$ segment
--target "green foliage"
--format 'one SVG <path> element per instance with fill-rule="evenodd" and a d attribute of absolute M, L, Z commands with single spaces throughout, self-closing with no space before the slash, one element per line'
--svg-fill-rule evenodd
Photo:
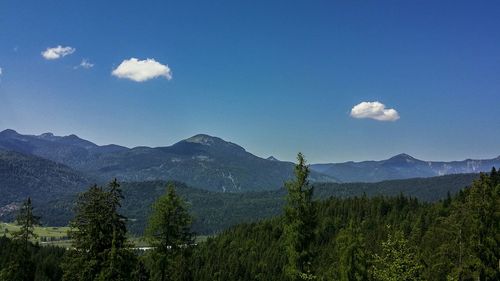
<path fill-rule="evenodd" d="M 190 248 L 193 241 L 193 235 L 190 230 L 192 219 L 183 200 L 176 194 L 174 185 L 170 184 L 167 189 L 166 194 L 159 198 L 153 206 L 153 211 L 150 217 L 148 226 L 146 230 L 146 236 L 150 244 L 154 249 L 152 253 L 153 261 L 152 266 L 153 280 L 178 280 L 174 275 L 182 271 L 175 270 L 175 266 L 184 261 L 183 257 L 184 249 Z"/>
<path fill-rule="evenodd" d="M 194 218 L 192 229 L 197 233 L 205 235 L 212 235 L 243 222 L 253 222 L 282 214 L 285 201 L 286 192 L 284 188 L 274 191 L 239 193 L 224 193 L 207 191 L 190 187 L 178 182 L 149 181 L 151 182 L 139 182 L 121 183 L 124 197 L 120 212 L 129 218 L 126 226 L 133 235 L 143 235 L 151 209 L 150 207 L 165 191 L 165 187 L 169 182 L 175 185 L 177 194 L 182 197 L 190 209 Z M 423 201 L 434 202 L 446 198 L 448 194 L 453 195 L 479 177 L 475 174 L 466 174 L 464 175 L 453 175 L 423 179 L 415 179 L 388 181 L 377 183 L 313 183 L 314 187 L 313 199 L 318 200 L 324 200 L 332 196 L 340 198 L 359 197 L 365 194 L 369 197 L 380 196 L 397 196 L 401 194 L 413 197 Z M 73 215 L 71 211 L 74 199 L 63 197 L 63 198 L 46 202 L 44 206 L 35 206 L 35 212 L 44 214 L 42 221 L 46 225 L 65 226 Z"/>
<path fill-rule="evenodd" d="M 126 236 L 125 218 L 118 213 L 122 196 L 119 184 L 115 180 L 109 184 L 107 190 L 97 186 L 92 186 L 88 191 L 81 194 L 78 199 L 75 210 L 76 215 L 70 224 L 71 230 L 69 234 L 73 241 L 74 250 L 67 251 L 63 265 L 64 273 L 63 280 L 129 280 L 135 265 L 135 257 L 130 251 Z"/>
<path fill-rule="evenodd" d="M 41 206 L 52 198 L 61 198 L 73 195 L 83 190 L 86 185 L 88 185 L 88 180 L 79 173 L 66 166 L 44 159 L 35 156 L 22 154 L 12 151 L 7 151 L 0 148 L 0 208 L 13 202 L 22 202 L 29 196 L 37 205 L 34 207 Z M 4 215 L 0 210 L 0 216 Z"/>
<path fill-rule="evenodd" d="M 490 175 L 483 175 L 467 189 L 453 197 L 432 204 L 401 196 L 389 198 L 385 197 L 357 197 L 344 199 L 334 198 L 318 203 L 318 231 L 310 248 L 317 255 L 311 265 L 317 280 L 499 280 L 498 262 L 500 258 L 499 211 L 500 190 L 498 172 Z M 245 224 L 232 228 L 196 247 L 193 254 L 193 275 L 195 280 L 289 280 L 282 270 L 290 261 L 283 246 L 288 239 L 284 232 L 286 217 L 278 217 L 257 223 Z"/>
<path fill-rule="evenodd" d="M 169 182 L 175 185 L 177 194 L 182 197 L 189 206 L 194 218 L 192 229 L 197 233 L 205 235 L 211 235 L 219 233 L 228 228 L 243 222 L 253 222 L 282 214 L 286 200 L 287 191 L 283 189 L 275 191 L 240 193 L 218 193 L 192 188 L 178 182 Z M 346 183 L 342 184 L 330 183 L 313 183 L 314 189 L 313 199 L 318 200 L 324 200 L 330 197 L 346 198 L 365 195 L 369 197 L 380 196 L 398 196 L 402 194 L 416 198 L 423 201 L 435 202 L 447 197 L 448 193 L 453 195 L 476 179 L 478 175 L 469 174 L 467 175 L 453 175 L 424 179 L 414 179 L 391 181 L 376 183 Z M 123 202 L 123 213 L 132 219 L 128 225 L 131 232 L 136 235 L 142 235 L 150 210 L 149 206 L 164 193 L 165 182 L 155 181 L 156 182 L 123 183 L 123 190 L 125 198 Z"/>
<path fill-rule="evenodd" d="M 165 193 L 165 186 L 171 184 L 175 186 L 176 194 L 181 197 L 190 210 L 193 216 L 192 230 L 198 234 L 207 235 L 212 235 L 220 232 L 229 227 L 242 222 L 250 222 L 281 214 L 283 204 L 282 199 L 283 193 L 276 194 L 271 192 L 247 193 L 219 193 L 202 190 L 189 187 L 184 184 L 176 182 L 166 182 L 156 181 L 154 182 L 130 183 L 123 184 L 123 192 L 125 197 L 122 210 L 130 219 L 128 225 L 131 233 L 135 235 L 142 235 L 147 224 L 147 219 L 150 215 L 152 210 L 150 206 Z"/>
<path fill-rule="evenodd" d="M 35 271 L 35 268 L 28 251 L 24 243 L 20 243 L 18 251 L 14 253 L 9 261 L 6 265 L 0 272 L 0 280 L 5 281 L 26 281 L 33 280 Z"/>
<path fill-rule="evenodd" d="M 498 230 L 500 226 L 500 188 L 497 171 L 493 169 L 490 175 L 482 174 L 479 180 L 474 181 L 471 187 L 460 193 L 448 208 L 448 215 L 440 219 L 431 228 L 425 236 L 424 251 L 437 253 L 425 257 L 427 263 L 433 266 L 426 270 L 426 277 L 438 280 L 467 280 L 471 279 L 488 280 L 500 280 L 500 273 L 497 267 L 500 259 L 500 236 Z"/>
<path fill-rule="evenodd" d="M 40 247 L 31 243 L 28 244 L 28 249 L 26 250 L 25 245 L 19 241 L 15 241 L 5 237 L 0 237 L 0 280 L 3 281 L 54 281 L 61 280 L 62 272 L 60 266 L 61 257 L 64 253 L 64 249 L 56 247 Z"/>
<path fill-rule="evenodd" d="M 33 208 L 31 198 L 28 198 L 23 204 L 20 209 L 20 211 L 16 219 L 17 224 L 20 226 L 20 231 L 14 232 L 13 237 L 18 240 L 19 240 L 28 248 L 28 243 L 31 239 L 35 239 L 37 236 L 34 231 L 35 226 L 39 224 L 40 217 L 36 216 L 33 212 Z"/>
<path fill-rule="evenodd" d="M 20 227 L 19 231 L 14 232 L 13 236 L 15 240 L 13 244 L 17 250 L 13 252 L 9 260 L 5 265 L 5 266 L 0 272 L 0 280 L 12 280 L 27 281 L 33 279 L 36 271 L 35 264 L 32 262 L 30 250 L 31 245 L 30 240 L 36 238 L 34 231 L 34 227 L 39 223 L 39 218 L 33 214 L 33 208 L 30 197 L 23 203 L 16 220 Z"/>
<path fill-rule="evenodd" d="M 423 266 L 419 262 L 415 253 L 417 251 L 410 244 L 401 231 L 397 231 L 393 234 L 389 233 L 386 241 L 382 242 L 382 250 L 380 254 L 375 254 L 373 262 L 374 263 L 373 272 L 374 280 L 383 281 L 417 281 L 422 279 L 420 277 Z"/>
<path fill-rule="evenodd" d="M 162 251 L 166 251 L 170 249 L 176 249 L 185 244 L 192 243 L 192 234 L 190 231 L 190 226 L 192 221 L 184 202 L 176 193 L 174 185 L 169 185 L 166 194 L 158 199 L 153 206 L 153 211 L 150 217 L 148 226 L 146 230 L 146 234 L 151 245 Z"/>
<path fill-rule="evenodd" d="M 191 219 L 186 206 L 194 201 L 185 202 L 172 187 L 155 204 L 148 234 L 156 249 L 143 255 L 132 251 L 126 237 L 125 218 L 119 214 L 123 195 L 116 180 L 106 188 L 94 186 L 80 196 L 77 202 L 71 235 L 75 240 L 75 249 L 67 250 L 51 247 L 41 247 L 23 239 L 11 240 L 6 237 L 0 238 L 0 280 L 55 280 L 150 280 L 212 280 L 216 281 L 235 280 L 241 281 L 260 280 L 287 281 L 291 279 L 282 270 L 294 261 L 297 269 L 293 278 L 307 280 L 483 280 L 500 280 L 498 265 L 500 254 L 500 175 L 494 168 L 490 174 L 483 174 L 469 187 L 455 195 L 434 203 L 425 203 L 402 195 L 390 197 L 364 195 L 345 198 L 335 197 L 319 202 L 312 202 L 312 189 L 307 183 L 307 166 L 299 159 L 296 181 L 287 184 L 288 198 L 285 215 L 232 227 L 194 247 L 186 247 L 192 242 L 189 227 Z"/>
<path fill-rule="evenodd" d="M 314 239 L 316 224 L 316 212 L 315 207 L 312 201 L 313 187 L 309 185 L 308 179 L 309 171 L 304 158 L 300 152 L 297 157 L 298 162 L 295 168 L 295 180 L 287 182 L 285 186 L 288 193 L 286 197 L 285 216 L 285 222 L 283 231 L 284 239 L 284 244 L 288 261 L 284 269 L 286 275 L 292 280 L 310 280 L 314 279 L 311 266 L 313 254 L 310 248 L 311 243 Z"/>
<path fill-rule="evenodd" d="M 360 227 L 356 226 L 352 220 L 348 227 L 340 230 L 335 240 L 335 244 L 337 245 L 337 262 L 334 263 L 335 280 L 346 281 L 356 281 L 367 280 L 368 276 L 367 263 L 367 258 L 364 249 L 364 239 L 362 235 Z"/>
<path fill-rule="evenodd" d="M 345 198 L 365 195 L 369 197 L 380 196 L 399 196 L 401 193 L 407 197 L 415 198 L 421 201 L 430 202 L 436 202 L 445 198 L 449 195 L 454 195 L 467 186 L 474 180 L 479 178 L 479 174 L 456 174 L 427 178 L 418 178 L 395 180 L 390 180 L 373 183 L 363 183 L 359 182 L 353 183 L 318 183 L 314 184 L 315 188 L 315 199 L 325 199 L 331 196 Z"/>

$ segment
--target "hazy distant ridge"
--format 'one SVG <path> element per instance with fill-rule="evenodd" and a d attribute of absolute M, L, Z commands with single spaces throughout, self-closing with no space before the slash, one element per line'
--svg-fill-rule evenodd
<path fill-rule="evenodd" d="M 384 180 L 401 179 L 421 177 L 430 177 L 453 174 L 488 172 L 493 167 L 500 168 L 500 157 L 484 160 L 473 160 L 469 159 L 461 161 L 444 162 L 440 161 L 423 161 L 406 154 L 400 154 L 386 160 L 378 161 L 349 162 L 341 163 L 315 164 L 311 165 L 311 169 L 317 172 L 325 174 L 336 178 L 343 182 L 376 182 Z"/>
<path fill-rule="evenodd" d="M 293 163 L 279 160 L 273 157 L 266 159 L 258 157 L 246 151 L 243 147 L 216 137 L 202 134 L 180 141 L 170 146 L 152 148 L 143 146 L 132 148 L 115 145 L 100 146 L 74 135 L 64 136 L 56 136 L 50 133 L 39 135 L 22 135 L 13 130 L 0 131 L 0 148 L 40 157 L 69 166 L 73 169 L 104 182 L 115 177 L 123 181 L 176 180 L 200 188 L 214 191 L 237 192 L 264 190 L 274 190 L 282 188 L 284 182 L 293 176 Z M 443 162 L 423 161 L 406 154 L 400 154 L 386 160 L 320 164 L 311 164 L 311 182 L 374 182 L 386 180 L 436 176 L 461 173 L 474 173 L 489 171 L 494 166 L 500 168 L 500 157 L 484 160 L 470 160 Z"/>

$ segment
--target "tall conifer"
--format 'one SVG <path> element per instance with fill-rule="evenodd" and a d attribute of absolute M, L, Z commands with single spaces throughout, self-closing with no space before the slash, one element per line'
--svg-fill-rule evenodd
<path fill-rule="evenodd" d="M 157 264 L 153 274 L 154 280 L 162 280 L 160 281 L 171 280 L 169 273 L 174 267 L 173 263 L 181 257 L 182 249 L 190 246 L 193 242 L 193 234 L 190 230 L 192 219 L 184 202 L 176 193 L 173 184 L 169 184 L 167 188 L 167 193 L 159 198 L 153 205 L 153 211 L 150 217 L 146 232 L 146 236 L 151 245 L 155 248 L 153 255 L 156 259 Z"/>
<path fill-rule="evenodd" d="M 316 224 L 317 224 L 316 209 L 312 200 L 313 188 L 308 181 L 309 171 L 302 153 L 299 153 L 297 157 L 298 162 L 295 167 L 295 179 L 286 183 L 285 186 L 288 192 L 286 198 L 284 231 L 284 239 L 287 258 L 287 262 L 285 268 L 285 274 L 291 281 L 300 280 L 310 280 L 314 279 L 312 264 L 313 253 L 311 247 L 312 241 L 314 241 Z"/>

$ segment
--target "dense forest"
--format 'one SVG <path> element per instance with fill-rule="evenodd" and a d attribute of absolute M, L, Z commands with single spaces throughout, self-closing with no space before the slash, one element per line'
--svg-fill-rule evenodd
<path fill-rule="evenodd" d="M 433 204 L 419 202 L 415 199 L 400 196 L 394 197 L 357 197 L 345 199 L 332 198 L 322 202 L 316 202 L 317 218 L 314 240 L 308 251 L 315 257 L 310 260 L 314 276 L 311 280 L 500 280 L 500 176 L 494 168 L 489 175 L 483 174 L 468 188 L 454 196 Z M 195 280 L 209 280 L 207 276 L 213 276 L 212 280 L 288 280 L 283 271 L 287 263 L 286 238 L 284 231 L 286 224 L 285 216 L 235 227 L 214 238 L 210 239 L 195 249 L 192 271 Z"/>
<path fill-rule="evenodd" d="M 28 199 L 25 203 L 18 218 L 21 229 L 12 240 L 5 237 L 0 240 L 0 280 L 263 280 L 500 280 L 500 175 L 494 168 L 489 174 L 483 174 L 467 188 L 438 202 L 423 202 L 411 197 L 358 196 L 347 198 L 334 197 L 321 201 L 313 200 L 314 188 L 307 182 L 308 170 L 300 154 L 295 170 L 296 178 L 286 184 L 286 197 L 283 215 L 253 223 L 237 225 L 206 241 L 197 244 L 193 243 L 192 220 L 188 206 L 172 185 L 154 204 L 145 236 L 154 249 L 146 251 L 135 250 L 128 240 L 125 218 L 119 213 L 124 194 L 116 180 L 105 187 L 94 186 L 78 197 L 70 235 L 73 240 L 73 249 L 66 249 L 43 247 L 29 242 L 33 237 L 32 227 L 38 220 Z"/>
<path fill-rule="evenodd" d="M 149 181 L 145 182 L 120 182 L 124 197 L 121 211 L 128 219 L 127 226 L 130 233 L 135 236 L 141 236 L 145 229 L 151 210 L 150 206 L 165 192 L 165 185 L 174 184 L 177 192 L 186 202 L 193 217 L 192 230 L 200 235 L 213 235 L 242 222 L 253 222 L 283 214 L 284 199 L 287 193 L 284 188 L 274 191 L 231 193 L 212 192 L 191 187 L 183 183 L 171 181 Z M 366 195 L 368 197 L 381 196 L 397 196 L 401 194 L 426 202 L 435 202 L 446 197 L 449 192 L 452 196 L 479 177 L 479 174 L 458 174 L 436 177 L 385 181 L 376 183 L 312 183 L 314 187 L 313 199 L 322 200 L 332 197 L 341 198 L 347 198 Z M 76 198 L 67 196 L 56 199 L 48 200 L 43 204 L 34 200 L 35 211 L 44 215 L 41 219 L 42 225 L 55 226 L 66 226 L 74 214 L 72 209 Z M 9 214 L 0 218 L 9 221 L 15 219 L 15 214 Z"/>

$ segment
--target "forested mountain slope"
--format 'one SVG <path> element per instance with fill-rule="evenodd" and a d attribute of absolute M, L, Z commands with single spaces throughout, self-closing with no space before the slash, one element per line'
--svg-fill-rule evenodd
<path fill-rule="evenodd" d="M 319 280 L 499 280 L 498 261 L 500 257 L 500 239 L 498 232 L 500 225 L 500 174 L 492 176 L 484 175 L 470 187 L 451 198 L 435 203 L 420 203 L 415 200 L 400 196 L 391 198 L 381 197 L 368 198 L 360 197 L 345 199 L 333 198 L 318 203 L 316 235 L 310 252 L 313 256 L 310 275 Z M 287 261 L 285 247 L 284 218 L 279 217 L 255 223 L 240 225 L 230 229 L 195 248 L 191 265 L 194 280 L 223 280 L 287 280 L 283 270 Z"/>
<path fill-rule="evenodd" d="M 219 232 L 231 226 L 245 222 L 251 222 L 282 214 L 286 190 L 239 193 L 226 193 L 212 192 L 189 187 L 183 183 L 175 182 L 178 194 L 185 199 L 194 217 L 193 230 L 200 234 L 211 234 Z M 447 197 L 448 193 L 452 195 L 469 185 L 479 175 L 475 174 L 467 174 L 465 175 L 452 175 L 423 179 L 412 179 L 371 183 L 325 184 L 316 184 L 314 197 L 319 200 L 326 199 L 332 196 L 343 198 L 365 195 L 369 197 L 382 195 L 387 196 L 397 196 L 401 194 L 414 197 L 422 201 L 434 202 Z M 167 182 L 161 181 L 150 181 L 152 182 L 128 183 L 122 183 L 124 199 L 122 211 L 130 219 L 129 226 L 132 233 L 139 235 L 143 233 L 152 203 L 166 191 Z M 61 226 L 66 225 L 72 215 L 73 200 L 63 199 L 65 200 L 54 200 L 39 208 L 40 213 L 47 215 L 41 218 L 48 224 Z"/>
<path fill-rule="evenodd" d="M 64 165 L 55 163 L 51 161 L 38 157 L 0 149 L 0 216 L 9 211 L 9 205 L 12 203 L 18 203 L 30 196 L 38 207 L 52 200 L 71 196 L 86 189 L 91 182 L 81 174 Z M 15 204 L 10 206 L 11 208 L 15 208 Z"/>
<path fill-rule="evenodd" d="M 498 261 L 500 257 L 500 238 L 498 234 L 500 222 L 500 175 L 494 170 L 490 175 L 483 174 L 467 188 L 452 196 L 438 202 L 424 203 L 404 196 L 388 197 L 379 196 L 371 197 L 331 198 L 319 201 L 309 201 L 312 213 L 306 225 L 312 236 L 307 242 L 308 247 L 298 244 L 298 250 L 305 249 L 311 258 L 307 265 L 307 276 L 312 280 L 367 280 L 371 281 L 394 280 L 499 280 Z M 100 242 L 99 238 L 105 235 L 107 243 L 97 257 L 82 257 L 82 250 L 47 248 L 6 238 L 0 238 L 0 279 L 17 280 L 9 277 L 22 274 L 36 276 L 42 280 L 72 280 L 68 275 L 88 272 L 89 265 L 103 273 L 122 274 L 134 276 L 123 280 L 155 280 L 167 265 L 170 280 L 213 280 L 217 281 L 234 280 L 290 280 L 285 271 L 290 255 L 287 246 L 290 240 L 288 216 L 280 216 L 258 222 L 240 224 L 202 242 L 183 247 L 160 252 L 153 250 L 138 255 L 123 244 L 119 249 L 115 245 L 113 222 L 120 217 L 115 213 L 109 216 L 109 210 L 99 213 L 97 206 L 108 207 L 121 201 L 108 197 L 92 196 L 102 193 L 120 197 L 112 188 L 101 189 L 93 188 L 79 204 L 90 207 L 78 212 L 81 219 L 76 221 L 84 227 L 88 219 L 98 218 L 105 225 L 91 224 L 87 236 L 78 236 L 95 244 Z M 163 253 L 172 258 L 158 268 L 159 256 Z M 158 183 L 158 189 L 162 189 L 163 184 Z M 127 231 L 122 227 L 122 235 Z M 109 278 L 96 280 L 114 280 Z"/>
<path fill-rule="evenodd" d="M 191 186 L 214 191 L 229 192 L 236 192 L 279 189 L 285 181 L 291 178 L 293 173 L 293 163 L 263 159 L 248 152 L 240 146 L 223 140 L 219 138 L 206 135 L 197 135 L 179 142 L 171 146 L 153 148 L 149 147 L 140 147 L 130 148 L 114 145 L 100 146 L 73 135 L 61 137 L 48 133 L 40 135 L 22 135 L 13 130 L 5 130 L 0 133 L 0 148 L 16 151 L 26 154 L 34 155 L 64 164 L 74 169 L 98 179 L 102 182 L 115 178 L 125 181 L 173 180 L 184 182 Z M 338 181 L 334 178 L 315 172 L 311 174 L 311 181 L 324 182 Z"/>

